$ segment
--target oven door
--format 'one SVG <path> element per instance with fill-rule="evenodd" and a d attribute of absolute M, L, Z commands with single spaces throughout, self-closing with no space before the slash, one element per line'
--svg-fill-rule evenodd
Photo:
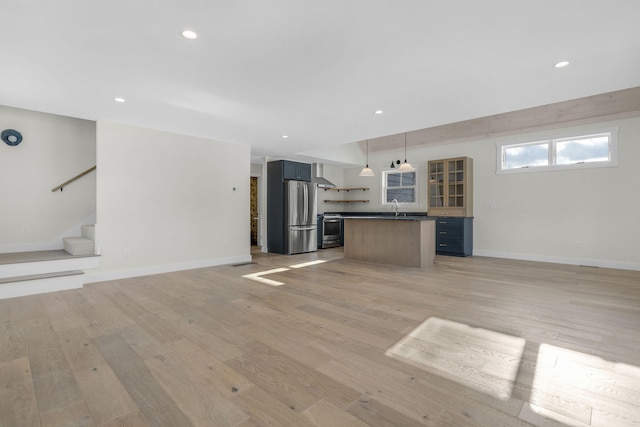
<path fill-rule="evenodd" d="M 340 218 L 323 218 L 323 232 L 322 247 L 324 248 L 335 247 L 340 246 L 341 222 Z"/>

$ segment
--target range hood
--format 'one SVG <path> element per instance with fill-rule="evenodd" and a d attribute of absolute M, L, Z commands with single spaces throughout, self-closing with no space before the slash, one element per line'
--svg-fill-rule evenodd
<path fill-rule="evenodd" d="M 316 184 L 318 188 L 335 188 L 336 186 L 328 180 L 324 178 L 323 169 L 323 164 L 313 163 L 312 166 L 312 182 Z"/>

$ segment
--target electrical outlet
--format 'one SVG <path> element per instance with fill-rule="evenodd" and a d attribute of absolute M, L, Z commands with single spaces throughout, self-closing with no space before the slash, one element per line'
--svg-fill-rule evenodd
<path fill-rule="evenodd" d="M 29 233 L 30 229 L 29 230 L 29 226 L 24 226 L 23 228 L 23 232 L 25 233 Z"/>
<path fill-rule="evenodd" d="M 583 242 L 579 240 L 580 241 L 576 241 L 576 247 L 581 248 L 583 246 Z"/>
<path fill-rule="evenodd" d="M 129 257 L 130 255 L 130 250 L 129 248 L 125 248 L 123 253 L 124 255 L 124 257 Z"/>
<path fill-rule="evenodd" d="M 491 202 L 490 204 L 490 208 L 492 209 L 496 209 L 497 207 L 497 206 L 496 202 Z"/>

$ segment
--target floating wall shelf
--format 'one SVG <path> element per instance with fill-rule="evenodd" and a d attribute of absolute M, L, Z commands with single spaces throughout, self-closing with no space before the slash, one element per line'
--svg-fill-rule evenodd
<path fill-rule="evenodd" d="M 354 188 L 324 188 L 324 191 L 330 191 L 328 190 L 335 191 L 339 191 L 337 192 L 344 191 L 348 192 L 354 190 L 362 191 L 366 191 L 370 189 L 368 188 L 360 187 L 356 187 Z"/>
<path fill-rule="evenodd" d="M 325 203 L 367 203 L 370 201 L 368 200 L 324 200 Z"/>
<path fill-rule="evenodd" d="M 327 188 L 323 189 L 326 191 L 330 190 L 339 192 L 342 191 L 348 192 L 351 191 L 366 191 L 370 189 L 365 187 L 342 188 L 336 188 L 338 187 L 334 188 Z M 324 200 L 325 203 L 367 203 L 370 201 L 361 199 L 359 200 Z"/>

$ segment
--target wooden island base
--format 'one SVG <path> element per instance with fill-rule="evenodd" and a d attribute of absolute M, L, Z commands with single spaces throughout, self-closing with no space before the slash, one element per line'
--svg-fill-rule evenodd
<path fill-rule="evenodd" d="M 432 265 L 435 258 L 435 221 L 431 219 L 414 220 L 404 219 L 344 218 L 344 258 L 378 263 L 420 268 Z"/>

